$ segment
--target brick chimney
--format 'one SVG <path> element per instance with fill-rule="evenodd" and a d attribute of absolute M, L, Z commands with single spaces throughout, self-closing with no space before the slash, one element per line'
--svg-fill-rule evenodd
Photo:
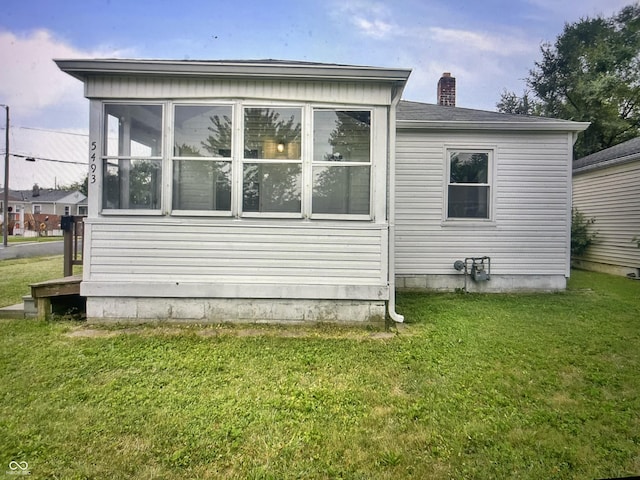
<path fill-rule="evenodd" d="M 438 105 L 445 106 L 456 106 L 456 82 L 455 77 L 452 77 L 450 72 L 445 72 L 439 80 L 437 87 L 437 91 Z"/>

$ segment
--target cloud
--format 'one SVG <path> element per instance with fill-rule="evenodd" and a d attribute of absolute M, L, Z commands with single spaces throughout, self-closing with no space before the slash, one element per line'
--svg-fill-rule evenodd
<path fill-rule="evenodd" d="M 352 21 L 365 35 L 377 38 L 384 38 L 391 34 L 393 30 L 393 25 L 389 23 L 379 20 L 368 20 L 364 18 L 358 17 L 354 17 Z"/>
<path fill-rule="evenodd" d="M 392 37 L 398 34 L 400 30 L 395 23 L 389 21 L 391 14 L 387 6 L 376 2 L 367 2 L 359 0 L 347 0 L 337 5 L 337 9 L 334 16 L 341 18 L 345 18 L 361 33 L 367 36 L 380 39 Z"/>
<path fill-rule="evenodd" d="M 396 4 L 353 0 L 337 0 L 331 4 L 333 19 L 357 36 L 372 39 L 370 51 L 359 53 L 364 61 L 370 64 L 386 64 L 412 68 L 412 73 L 405 91 L 405 98 L 429 102 L 435 102 L 437 80 L 443 72 L 450 72 L 456 77 L 459 84 L 459 105 L 474 108 L 493 109 L 501 91 L 506 87 L 517 91 L 539 50 L 540 39 L 510 24 L 479 28 L 455 20 L 454 15 L 449 7 L 430 5 L 429 12 L 435 7 L 438 14 L 428 15 L 409 15 L 401 8 L 402 2 Z M 446 18 L 454 18 L 447 27 Z M 472 22 L 471 25 L 481 25 L 483 22 Z"/>
<path fill-rule="evenodd" d="M 456 29 L 450 29 L 438 27 L 431 27 L 428 29 L 430 41 L 447 44 L 451 48 L 462 49 L 472 52 L 484 52 L 503 56 L 507 56 L 535 52 L 537 49 L 537 44 L 528 40 L 522 39 L 514 35 L 502 34 L 496 34 L 492 35 L 482 32 L 469 31 Z"/>
<path fill-rule="evenodd" d="M 10 105 L 13 119 L 19 124 L 23 121 L 33 122 L 48 109 L 58 107 L 77 112 L 81 108 L 86 110 L 86 101 L 83 97 L 83 90 L 81 82 L 60 71 L 53 61 L 54 58 L 83 58 L 116 57 L 122 55 L 124 51 L 103 49 L 83 50 L 75 48 L 45 29 L 39 29 L 21 35 L 8 31 L 0 31 L 0 63 L 3 67 L 0 71 L 0 102 Z"/>

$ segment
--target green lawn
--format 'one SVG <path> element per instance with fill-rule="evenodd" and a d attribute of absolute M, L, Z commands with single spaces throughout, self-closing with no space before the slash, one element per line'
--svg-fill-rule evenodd
<path fill-rule="evenodd" d="M 22 301 L 22 296 L 30 294 L 30 284 L 56 278 L 62 278 L 64 270 L 63 259 L 63 255 L 57 256 L 18 259 L 4 260 L 0 261 L 0 307 L 16 304 Z M 82 272 L 82 266 L 74 266 L 73 274 L 78 274 Z"/>
<path fill-rule="evenodd" d="M 31 243 L 31 242 L 35 243 L 55 241 L 62 241 L 64 237 L 60 236 L 42 236 L 34 237 L 12 236 L 8 236 L 8 244 L 21 243 Z"/>
<path fill-rule="evenodd" d="M 407 325 L 389 338 L 369 330 L 337 327 L 199 326 L 132 327 L 98 329 L 71 322 L 0 321 L 0 472 L 12 461 L 27 461 L 32 478 L 237 478 L 264 479 L 301 478 L 538 479 L 561 478 L 589 479 L 640 475 L 640 282 L 605 275 L 575 271 L 567 293 L 525 295 L 401 294 L 398 310 L 407 316 Z"/>

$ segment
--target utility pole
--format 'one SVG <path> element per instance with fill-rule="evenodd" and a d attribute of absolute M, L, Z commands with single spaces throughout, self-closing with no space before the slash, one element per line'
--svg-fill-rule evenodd
<path fill-rule="evenodd" d="M 9 206 L 9 105 L 0 104 L 6 111 L 6 126 L 5 149 L 4 183 L 3 202 L 3 246 L 7 248 L 8 242 L 9 216 L 8 212 Z"/>

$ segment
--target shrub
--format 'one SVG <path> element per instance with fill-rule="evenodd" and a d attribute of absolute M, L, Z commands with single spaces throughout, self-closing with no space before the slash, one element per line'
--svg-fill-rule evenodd
<path fill-rule="evenodd" d="M 581 256 L 595 240 L 598 232 L 591 232 L 589 226 L 595 223 L 595 218 L 587 218 L 576 208 L 572 208 L 571 241 L 571 257 Z"/>

